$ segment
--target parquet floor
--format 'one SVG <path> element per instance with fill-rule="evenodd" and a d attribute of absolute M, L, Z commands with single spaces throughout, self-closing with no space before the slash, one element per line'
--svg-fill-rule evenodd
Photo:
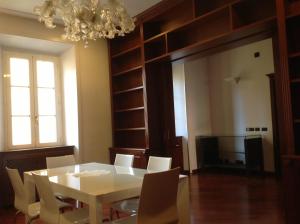
<path fill-rule="evenodd" d="M 251 177 L 247 177 L 235 175 L 223 174 L 204 174 L 190 176 L 191 218 L 193 224 L 285 224 L 284 219 L 284 214 L 282 206 L 282 200 L 280 187 L 280 183 L 273 178 Z M 0 224 L 13 224 L 14 209 L 0 209 Z M 21 214 L 17 220 L 17 224 L 24 224 L 24 218 Z M 108 209 L 105 209 L 105 213 L 108 214 Z M 39 224 L 43 222 L 38 221 L 35 223 Z"/>

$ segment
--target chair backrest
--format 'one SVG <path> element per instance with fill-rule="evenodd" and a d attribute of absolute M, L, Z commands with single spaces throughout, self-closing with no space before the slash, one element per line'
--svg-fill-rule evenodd
<path fill-rule="evenodd" d="M 131 167 L 132 167 L 134 158 L 134 155 L 120 154 L 116 154 L 115 161 L 114 160 L 114 165 L 118 166 Z"/>
<path fill-rule="evenodd" d="M 180 168 L 176 168 L 168 171 L 151 173 L 145 175 L 143 181 L 138 212 L 137 219 L 137 224 L 165 224 L 178 223 L 177 200 L 177 195 L 179 179 Z"/>
<path fill-rule="evenodd" d="M 26 197 L 26 192 L 21 178 L 18 170 L 16 169 L 11 169 L 7 167 L 6 168 L 7 172 L 13 188 L 15 194 L 14 203 L 15 208 L 21 211 L 22 213 L 27 214 L 28 205 L 28 201 Z"/>
<path fill-rule="evenodd" d="M 148 171 L 157 172 L 166 171 L 170 169 L 171 168 L 172 158 L 166 157 L 160 157 L 150 156 L 149 159 L 148 163 L 147 168 Z"/>
<path fill-rule="evenodd" d="M 44 222 L 49 223 L 59 223 L 59 214 L 60 216 L 59 208 L 58 204 L 53 192 L 50 181 L 49 182 L 48 176 L 37 175 L 33 173 L 33 176 L 36 186 L 38 192 L 40 197 L 40 202 L 41 206 L 40 213 L 40 217 Z"/>
<path fill-rule="evenodd" d="M 50 157 L 46 157 L 46 161 L 47 167 L 48 169 L 60 167 L 75 165 L 76 163 L 74 155 L 64 155 L 66 156 Z"/>

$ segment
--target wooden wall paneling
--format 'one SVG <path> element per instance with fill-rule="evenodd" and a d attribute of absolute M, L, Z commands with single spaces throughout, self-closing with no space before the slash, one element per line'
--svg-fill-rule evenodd
<path fill-rule="evenodd" d="M 165 62 L 164 64 L 163 62 L 161 69 L 162 69 L 161 74 L 163 80 L 163 84 L 161 92 L 162 92 L 163 102 L 163 112 L 162 116 L 164 117 L 164 138 L 166 155 L 170 156 L 174 156 L 174 150 L 176 150 L 176 137 L 175 122 L 174 101 L 173 88 L 172 67 L 172 63 L 170 62 Z"/>
<path fill-rule="evenodd" d="M 289 17 L 291 16 L 295 16 L 300 15 L 300 1 L 298 0 L 287 0 L 286 2 L 287 6 L 286 9 L 286 13 Z"/>
<path fill-rule="evenodd" d="M 146 80 L 147 98 L 148 123 L 149 139 L 149 149 L 151 149 L 151 153 L 152 155 L 156 154 L 160 151 L 163 146 L 163 142 L 162 117 L 161 118 L 162 112 L 160 110 L 162 107 L 160 100 L 160 92 L 162 88 L 162 84 L 159 80 L 161 74 L 159 68 L 159 63 L 152 63 L 150 64 L 146 64 L 145 69 Z"/>
<path fill-rule="evenodd" d="M 202 16 L 215 10 L 218 9 L 225 7 L 233 3 L 239 2 L 239 0 L 209 0 L 211 1 L 203 0 L 195 0 L 195 17 Z"/>
<path fill-rule="evenodd" d="M 219 36 L 224 35 L 230 32 L 230 19 L 229 8 L 224 8 L 210 15 L 205 17 L 201 17 L 197 19 L 188 25 L 180 28 L 169 33 L 168 34 L 168 48 L 169 52 L 184 48 L 194 44 L 204 42 L 211 39 L 211 38 L 215 38 Z"/>
<path fill-rule="evenodd" d="M 123 37 L 118 37 L 110 41 L 110 52 L 111 56 L 113 56 L 129 49 L 135 48 L 141 44 L 141 41 L 139 33 L 140 32 L 139 25 L 140 24 L 138 24 L 135 30 L 131 33 L 130 33 Z"/>
<path fill-rule="evenodd" d="M 280 100 L 279 104 L 284 108 L 280 116 L 281 116 L 279 123 L 281 123 L 281 127 L 280 134 L 282 139 L 281 144 L 285 148 L 281 148 L 282 154 L 294 154 L 294 140 L 293 125 L 293 121 L 291 103 L 290 81 L 289 76 L 288 51 L 287 47 L 286 26 L 285 1 L 281 0 L 276 0 L 277 21 L 278 35 L 278 53 L 280 65 L 280 69 L 278 79 L 278 83 L 280 86 L 280 96 L 279 100 Z"/>
<path fill-rule="evenodd" d="M 239 28 L 243 26 L 245 26 L 270 18 L 275 17 L 276 13 L 276 6 L 274 0 L 263 0 L 265 1 L 257 0 L 253 0 L 249 1 L 240 1 L 233 5 L 232 10 L 233 8 L 233 24 L 234 28 Z M 258 9 L 259 6 L 259 11 Z"/>
<path fill-rule="evenodd" d="M 161 56 L 167 53 L 166 44 L 166 35 L 162 35 L 155 38 L 150 41 L 145 42 L 144 46 L 145 56 L 145 61 Z"/>
<path fill-rule="evenodd" d="M 74 154 L 74 146 L 64 146 L 60 147 L 54 147 L 34 149 L 22 150 L 17 150 L 0 152 L 0 200 L 0 207 L 5 207 L 13 205 L 13 201 L 14 195 L 11 185 L 6 172 L 5 167 L 15 168 L 18 169 L 22 177 L 23 172 L 32 170 L 45 169 L 46 167 L 46 157 L 51 156 L 61 156 L 65 155 Z"/>
<path fill-rule="evenodd" d="M 129 72 L 125 75 L 116 76 L 112 76 L 113 81 L 112 82 L 112 86 L 113 94 L 118 93 L 116 92 L 124 91 L 132 89 L 139 87 L 143 87 L 142 70 L 142 68 L 139 68 L 135 70 Z"/>
<path fill-rule="evenodd" d="M 283 183 L 285 195 L 285 204 L 286 218 L 287 224 L 298 224 L 300 219 L 300 195 L 299 191 L 300 187 L 300 157 L 286 156 L 284 157 L 283 158 Z"/>
<path fill-rule="evenodd" d="M 187 22 L 193 19 L 193 0 L 184 0 L 186 1 L 182 1 L 174 7 L 171 8 L 165 11 L 161 14 L 150 20 L 144 22 L 143 30 L 144 40 L 145 40 L 149 39 L 174 28 L 186 23 Z"/>

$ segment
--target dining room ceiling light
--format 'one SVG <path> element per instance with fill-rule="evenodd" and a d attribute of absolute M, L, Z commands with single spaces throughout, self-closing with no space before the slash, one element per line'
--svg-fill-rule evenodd
<path fill-rule="evenodd" d="M 134 30 L 135 26 L 135 20 L 128 13 L 123 4 L 120 0 L 109 0 L 105 3 L 100 0 L 45 0 L 42 5 L 36 6 L 33 11 L 39 16 L 39 21 L 45 24 L 46 28 L 55 28 L 56 26 L 54 20 L 57 16 L 61 17 L 64 24 L 64 31 L 63 38 L 73 41 L 78 41 L 82 40 L 87 47 L 88 45 L 88 40 L 95 40 L 99 38 L 105 38 L 112 39 L 118 36 L 122 36 Z"/>

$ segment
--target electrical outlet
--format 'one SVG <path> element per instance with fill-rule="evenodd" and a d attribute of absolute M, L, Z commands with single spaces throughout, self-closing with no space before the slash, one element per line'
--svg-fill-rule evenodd
<path fill-rule="evenodd" d="M 246 128 L 246 131 L 249 132 L 253 132 L 254 130 L 254 128 L 251 128 L 250 127 Z"/>

